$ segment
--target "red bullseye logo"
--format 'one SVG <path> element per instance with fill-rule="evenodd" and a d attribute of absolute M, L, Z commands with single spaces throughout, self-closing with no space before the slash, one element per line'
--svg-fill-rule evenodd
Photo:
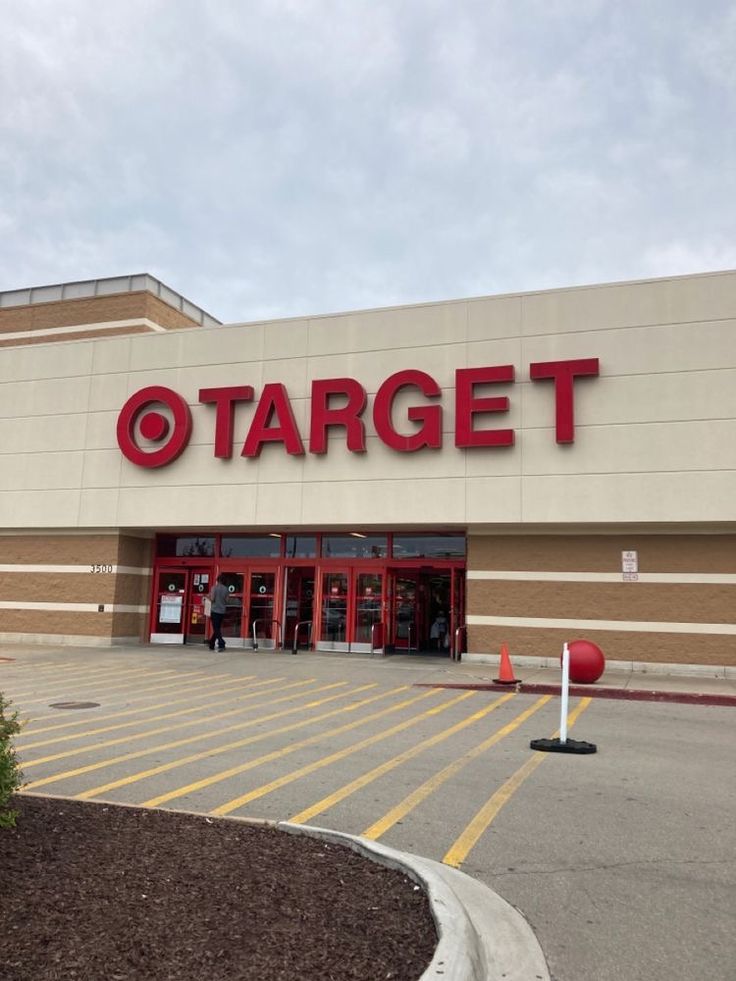
<path fill-rule="evenodd" d="M 187 446 L 192 432 L 192 420 L 190 410 L 184 399 L 171 389 L 161 386 L 152 386 L 139 391 L 129 398 L 121 410 L 117 424 L 117 439 L 119 447 L 126 458 L 136 465 L 148 468 L 155 468 L 168 464 L 177 458 Z M 165 443 L 157 449 L 143 450 L 137 443 L 136 428 L 139 436 L 153 444 Z M 168 408 L 173 418 L 173 432 L 168 418 L 159 411 L 155 406 Z"/>

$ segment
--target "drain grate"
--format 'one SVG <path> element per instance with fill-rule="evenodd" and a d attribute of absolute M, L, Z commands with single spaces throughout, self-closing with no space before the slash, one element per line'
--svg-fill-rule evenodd
<path fill-rule="evenodd" d="M 100 703 L 79 701 L 70 701 L 66 702 L 51 703 L 49 707 L 57 709 L 84 709 L 98 707 Z"/>

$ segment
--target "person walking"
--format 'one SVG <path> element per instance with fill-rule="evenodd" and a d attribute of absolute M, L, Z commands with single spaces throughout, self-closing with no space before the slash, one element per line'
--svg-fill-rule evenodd
<path fill-rule="evenodd" d="M 227 607 L 228 589 L 224 584 L 222 575 L 218 575 L 216 582 L 211 591 L 209 597 L 211 605 L 211 611 L 210 616 L 212 632 L 209 642 L 210 650 L 214 650 L 216 642 L 220 651 L 224 650 L 226 645 L 222 633 L 222 626 Z"/>

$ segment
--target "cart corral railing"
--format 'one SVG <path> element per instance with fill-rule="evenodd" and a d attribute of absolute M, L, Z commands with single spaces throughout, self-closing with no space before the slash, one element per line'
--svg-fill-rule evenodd
<path fill-rule="evenodd" d="M 308 627 L 307 644 L 307 649 L 311 649 L 312 639 L 312 631 L 313 621 L 310 620 L 298 621 L 294 629 L 292 649 L 291 653 L 296 655 L 298 651 L 299 636 L 300 630 L 304 627 Z"/>
<path fill-rule="evenodd" d="M 253 650 L 258 650 L 258 642 L 257 625 L 262 623 L 271 625 L 276 624 L 277 630 L 273 638 L 266 638 L 265 635 L 260 638 L 263 640 L 270 639 L 274 639 L 274 649 L 281 648 L 282 632 L 281 620 L 275 619 L 257 618 L 252 623 L 252 638 Z"/>

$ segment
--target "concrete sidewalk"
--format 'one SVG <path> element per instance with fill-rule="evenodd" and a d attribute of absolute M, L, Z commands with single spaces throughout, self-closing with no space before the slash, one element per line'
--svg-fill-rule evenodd
<path fill-rule="evenodd" d="M 571 685 L 571 694 L 593 697 L 719 705 L 736 705 L 736 667 L 727 667 L 699 668 L 702 674 L 691 673 L 693 666 L 652 664 L 647 671 L 608 666 L 597 683 L 585 685 Z M 508 690 L 511 686 L 495 684 L 494 680 L 498 675 L 498 658 L 486 657 L 482 660 L 468 660 L 466 654 L 460 662 L 413 655 L 395 655 L 384 658 L 374 657 L 376 663 L 396 665 L 402 664 L 420 669 L 414 684 L 487 690 Z M 511 658 L 517 684 L 516 690 L 530 694 L 560 693 L 561 671 L 558 665 L 539 666 L 540 659 L 515 658 Z M 353 659 L 357 655 L 341 655 Z"/>
<path fill-rule="evenodd" d="M 710 666 L 631 662 L 611 662 L 600 679 L 593 685 L 571 685 L 571 694 L 593 697 L 722 705 L 736 705 L 736 667 L 717 665 Z M 295 655 L 299 662 L 330 660 L 336 664 L 342 662 L 374 669 L 376 678 L 380 678 L 382 672 L 394 668 L 409 670 L 414 674 L 414 684 L 489 690 L 507 689 L 511 686 L 495 685 L 500 657 L 492 655 L 463 655 L 462 661 L 453 661 L 446 657 L 412 654 L 382 655 L 351 652 L 302 651 Z M 177 650 L 183 653 L 199 653 L 198 645 L 175 647 L 151 645 L 87 647 L 5 644 L 0 646 L 0 661 L 15 660 L 18 655 L 68 654 L 93 656 L 94 652 L 116 653 L 122 656 L 157 652 L 168 656 Z M 552 659 L 516 657 L 512 653 L 511 658 L 518 691 L 530 694 L 559 693 L 561 679 L 560 667 Z M 229 650 L 230 654 L 248 657 L 254 653 L 248 648 Z M 280 658 L 289 651 L 272 652 Z"/>

